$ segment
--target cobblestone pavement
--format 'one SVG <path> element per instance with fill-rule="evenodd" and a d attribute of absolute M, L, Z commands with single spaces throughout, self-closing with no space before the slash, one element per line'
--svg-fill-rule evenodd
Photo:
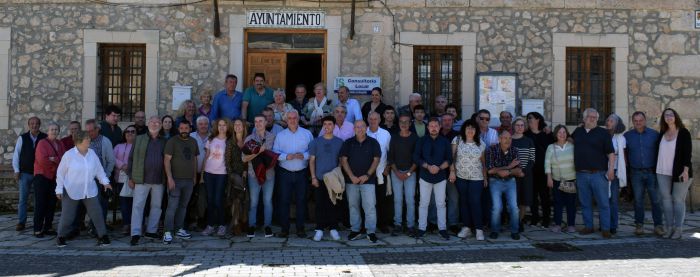
<path fill-rule="evenodd" d="M 379 233 L 380 243 L 373 244 L 365 240 L 332 242 L 327 238 L 320 242 L 296 238 L 282 239 L 278 238 L 204 237 L 196 233 L 191 240 L 179 240 L 167 246 L 158 241 L 144 240 L 137 246 L 128 246 L 128 238 L 112 231 L 113 243 L 109 246 L 96 248 L 94 239 L 84 236 L 68 242 L 69 246 L 61 249 L 55 247 L 53 238 L 37 239 L 30 235 L 31 231 L 15 232 L 14 227 L 17 218 L 11 215 L 0 216 L 0 276 L 28 275 L 51 276 L 75 275 L 88 276 L 174 276 L 185 275 L 208 276 L 446 276 L 461 276 L 466 275 L 487 276 L 579 276 L 584 275 L 607 276 L 700 276 L 700 214 L 689 214 L 683 240 L 660 239 L 649 235 L 637 237 L 632 234 L 631 212 L 622 212 L 618 234 L 612 239 L 604 240 L 597 234 L 582 236 L 576 234 L 554 233 L 538 227 L 528 226 L 521 240 L 513 241 L 504 232 L 498 240 L 478 242 L 473 239 L 459 240 L 456 236 L 445 242 L 434 234 L 418 240 L 404 236 L 393 237 Z M 647 226 L 647 233 L 651 233 L 651 226 Z"/>

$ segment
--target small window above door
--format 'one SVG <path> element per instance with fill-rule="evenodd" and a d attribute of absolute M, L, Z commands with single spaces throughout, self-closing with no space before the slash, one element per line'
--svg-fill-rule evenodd
<path fill-rule="evenodd" d="M 248 33 L 248 39 L 247 41 L 249 49 L 325 49 L 325 34 L 321 33 Z"/>

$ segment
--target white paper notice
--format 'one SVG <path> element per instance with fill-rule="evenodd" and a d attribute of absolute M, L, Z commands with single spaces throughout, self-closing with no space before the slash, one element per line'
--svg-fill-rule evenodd
<path fill-rule="evenodd" d="M 174 111 L 178 110 L 180 106 L 184 101 L 192 99 L 191 98 L 191 86 L 173 86 L 172 101 L 172 107 L 173 111 Z"/>
<path fill-rule="evenodd" d="M 533 112 L 537 112 L 544 116 L 544 99 L 522 99 L 521 115 L 525 117 L 528 113 Z"/>

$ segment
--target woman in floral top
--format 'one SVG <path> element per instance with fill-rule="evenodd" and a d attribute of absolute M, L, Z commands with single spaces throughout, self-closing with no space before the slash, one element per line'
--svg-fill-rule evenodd
<path fill-rule="evenodd" d="M 449 182 L 454 182 L 457 187 L 459 194 L 460 215 L 463 222 L 464 226 L 457 236 L 461 238 L 465 238 L 471 235 L 471 231 L 470 227 L 474 228 L 477 240 L 484 240 L 483 230 L 481 197 L 483 189 L 487 186 L 487 182 L 485 178 L 486 174 L 484 163 L 484 153 L 486 146 L 484 142 L 479 139 L 479 126 L 474 120 L 467 120 L 462 126 L 459 135 L 454 138 L 452 142 L 453 158 L 454 162 L 450 168 Z"/>

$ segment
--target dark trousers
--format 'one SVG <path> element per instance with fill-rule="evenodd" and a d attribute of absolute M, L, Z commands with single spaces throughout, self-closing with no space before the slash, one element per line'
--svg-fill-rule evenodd
<path fill-rule="evenodd" d="M 224 209 L 223 200 L 228 179 L 228 175 L 224 174 L 213 174 L 205 172 L 204 177 L 206 186 L 207 198 L 207 224 L 210 226 L 219 226 L 224 225 Z"/>
<path fill-rule="evenodd" d="M 459 194 L 459 202 L 460 214 L 463 226 L 473 228 L 471 229 L 483 230 L 482 209 L 482 205 L 481 196 L 484 190 L 484 181 L 474 181 L 457 178 L 455 184 Z"/>
<path fill-rule="evenodd" d="M 388 197 L 386 194 L 387 188 L 387 184 L 385 181 L 384 184 L 375 186 L 376 207 L 377 219 L 377 227 L 381 229 L 384 228 L 389 227 L 393 225 L 393 196 L 389 195 Z"/>
<path fill-rule="evenodd" d="M 545 177 L 544 172 L 540 172 L 539 170 L 534 170 L 533 187 L 534 190 L 532 206 L 531 205 L 532 219 L 531 223 L 535 224 L 541 220 L 542 226 L 548 226 L 551 220 L 551 208 L 552 202 L 551 197 L 550 190 L 547 186 Z M 542 215 L 540 217 L 540 207 L 542 211 Z"/>
<path fill-rule="evenodd" d="M 36 175 L 33 179 L 33 184 L 35 193 L 34 195 L 35 201 L 34 224 L 34 232 L 41 232 L 51 230 L 57 201 L 55 190 L 56 186 L 56 181 L 48 179 L 42 175 Z"/>
<path fill-rule="evenodd" d="M 486 226 L 490 228 L 490 224 L 492 211 L 492 207 L 493 205 L 492 200 L 489 189 L 484 189 L 481 194 L 482 222 L 484 222 Z"/>
<path fill-rule="evenodd" d="M 116 185 L 115 198 L 119 197 L 118 198 L 119 203 L 119 207 L 122 217 L 122 225 L 127 226 L 131 224 L 131 217 L 133 202 L 133 197 L 128 197 L 118 196 L 121 192 L 124 187 L 129 185 L 127 184 L 117 183 Z"/>
<path fill-rule="evenodd" d="M 560 181 L 554 181 L 553 188 L 552 192 L 554 197 L 554 225 L 561 226 L 562 222 L 563 212 L 563 208 L 566 208 L 567 218 L 567 226 L 575 226 L 577 193 L 566 193 L 559 190 L 559 187 L 561 183 Z"/>
<path fill-rule="evenodd" d="M 316 204 L 316 230 L 333 229 L 337 229 L 337 224 L 339 220 L 339 204 L 337 200 L 335 205 L 331 202 L 329 194 L 329 190 L 323 181 L 319 181 L 319 187 L 314 189 L 315 198 Z"/>
<path fill-rule="evenodd" d="M 278 207 L 279 213 L 279 221 L 283 232 L 289 232 L 290 224 L 290 207 L 292 198 L 294 195 L 296 202 L 296 230 L 300 231 L 304 229 L 305 214 L 306 208 L 306 192 L 308 184 L 307 173 L 306 169 L 293 172 L 278 166 L 276 173 L 278 177 L 279 185 L 279 197 L 279 203 Z"/>

